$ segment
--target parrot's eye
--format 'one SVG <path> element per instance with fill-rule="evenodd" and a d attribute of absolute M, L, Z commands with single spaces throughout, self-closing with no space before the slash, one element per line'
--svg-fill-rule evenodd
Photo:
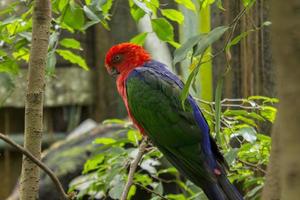
<path fill-rule="evenodd" d="M 112 62 L 115 64 L 120 62 L 122 58 L 123 57 L 119 54 L 116 55 L 112 57 Z"/>

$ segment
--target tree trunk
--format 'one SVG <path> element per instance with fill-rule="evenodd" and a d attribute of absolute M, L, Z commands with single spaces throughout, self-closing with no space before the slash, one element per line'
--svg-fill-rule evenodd
<path fill-rule="evenodd" d="M 32 40 L 30 56 L 27 89 L 25 111 L 25 135 L 24 144 L 25 148 L 31 152 L 35 157 L 40 158 L 41 154 L 41 143 L 43 127 L 43 100 L 44 90 L 45 68 L 47 55 L 51 21 L 51 4 L 50 0 L 36 0 L 34 3 L 33 13 L 32 36 Z M 20 185 L 20 200 L 34 200 L 38 198 L 39 178 L 39 168 L 27 158 L 23 156 L 22 171 Z"/>
<path fill-rule="evenodd" d="M 280 177 L 279 181 L 272 179 L 270 174 L 267 179 L 266 185 L 263 198 L 267 200 L 273 199 L 290 200 L 295 200 L 299 199 L 300 193 L 300 155 L 299 157 L 300 147 L 299 143 L 300 141 L 299 127 L 300 115 L 300 100 L 299 102 L 300 90 L 299 84 L 300 70 L 299 66 L 300 60 L 300 11 L 300 0 L 292 0 L 288 3 L 276 0 L 272 0 L 272 9 L 273 35 L 273 45 L 274 57 L 277 68 L 279 100 L 280 98 L 278 117 L 276 123 L 276 133 L 278 133 L 279 138 L 278 140 L 277 134 L 272 134 L 273 144 L 272 148 L 279 148 L 280 152 L 272 151 L 272 157 L 277 155 L 273 153 L 279 154 L 279 159 L 271 159 L 269 166 L 269 174 L 272 172 L 272 168 L 279 166 L 280 172 L 276 172 Z M 279 194 L 276 199 L 269 195 L 273 193 Z M 273 188 L 269 186 L 273 184 Z M 279 188 L 281 192 L 278 193 Z"/>
<path fill-rule="evenodd" d="M 280 145 L 279 147 L 280 141 L 280 137 L 278 129 L 278 123 L 276 123 L 273 128 L 272 135 L 272 145 L 271 150 L 270 163 L 268 167 L 266 178 L 266 182 L 264 188 L 262 196 L 262 199 L 269 200 L 280 200 L 281 188 L 279 182 L 280 184 L 280 168 L 279 164 L 280 156 Z"/>

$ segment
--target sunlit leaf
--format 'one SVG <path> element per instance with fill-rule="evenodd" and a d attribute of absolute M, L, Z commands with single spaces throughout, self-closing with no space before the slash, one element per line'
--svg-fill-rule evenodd
<path fill-rule="evenodd" d="M 123 125 L 127 123 L 126 121 L 119 119 L 107 119 L 105 120 L 101 123 L 106 124 L 118 124 Z"/>
<path fill-rule="evenodd" d="M 75 54 L 68 50 L 64 50 L 58 49 L 55 51 L 66 60 L 70 61 L 71 63 L 79 65 L 79 66 L 85 70 L 89 70 L 89 67 L 87 65 L 85 60 L 80 56 Z"/>
<path fill-rule="evenodd" d="M 69 4 L 69 0 L 59 0 L 58 3 L 58 7 L 59 11 L 64 11 L 62 10 L 66 9 L 67 4 L 69 7 L 68 2 Z"/>
<path fill-rule="evenodd" d="M 134 185 L 133 184 L 130 188 L 129 192 L 128 193 L 127 199 L 129 200 L 132 199 L 133 195 L 134 196 L 136 192 L 136 186 Z"/>
<path fill-rule="evenodd" d="M 182 23 L 184 20 L 184 15 L 180 12 L 174 9 L 161 9 L 161 11 L 162 15 L 171 20 L 174 21 L 178 22 L 179 24 L 183 24 Z"/>
<path fill-rule="evenodd" d="M 102 10 L 104 13 L 108 13 L 112 7 L 113 3 L 113 0 L 106 0 L 106 2 L 101 6 Z"/>
<path fill-rule="evenodd" d="M 250 100 L 261 100 L 265 103 L 269 102 L 270 103 L 278 103 L 279 101 L 279 99 L 270 97 L 262 96 L 251 96 L 247 98 Z"/>
<path fill-rule="evenodd" d="M 143 46 L 143 45 L 148 34 L 148 32 L 144 32 L 142 33 L 141 33 L 135 36 L 135 37 L 130 40 L 130 42 L 138 45 Z"/>
<path fill-rule="evenodd" d="M 142 139 L 142 135 L 136 130 L 130 130 L 127 132 L 127 136 L 128 140 L 129 140 L 138 145 L 138 142 Z"/>
<path fill-rule="evenodd" d="M 133 0 L 134 3 L 146 13 L 149 14 L 153 13 L 151 11 L 144 2 L 137 0 Z"/>
<path fill-rule="evenodd" d="M 255 0 L 242 0 L 244 6 L 246 7 L 250 7 L 254 4 Z"/>
<path fill-rule="evenodd" d="M 65 38 L 60 41 L 60 45 L 64 46 L 63 47 L 75 49 L 80 50 L 82 50 L 80 43 L 80 42 L 72 38 Z"/>
<path fill-rule="evenodd" d="M 260 114 L 264 117 L 271 122 L 274 122 L 276 117 L 277 109 L 273 107 L 269 106 L 262 106 L 262 110 L 260 110 Z"/>
<path fill-rule="evenodd" d="M 178 2 L 176 3 L 181 4 L 187 8 L 191 10 L 196 11 L 196 7 L 192 0 L 175 0 L 175 2 Z"/>
<path fill-rule="evenodd" d="M 141 185 L 146 186 L 150 185 L 152 183 L 152 179 L 148 176 L 150 175 L 144 174 L 142 174 L 136 173 L 134 177 L 134 182 L 140 183 Z"/>
<path fill-rule="evenodd" d="M 136 6 L 134 6 L 130 8 L 130 12 L 135 21 L 137 22 L 146 14 L 145 11 L 144 11 L 140 8 Z"/>
<path fill-rule="evenodd" d="M 166 198 L 172 200 L 187 200 L 183 194 L 170 194 L 166 195 Z"/>
<path fill-rule="evenodd" d="M 107 144 L 111 144 L 116 142 L 116 140 L 112 138 L 107 138 L 101 137 L 103 138 L 98 138 L 94 140 L 94 143 L 97 144 L 102 144 L 106 145 Z"/>
<path fill-rule="evenodd" d="M 166 173 L 168 173 L 176 175 L 178 174 L 178 170 L 174 167 L 170 167 L 168 168 L 159 170 L 158 173 L 158 175 Z"/>
<path fill-rule="evenodd" d="M 174 35 L 173 31 L 173 27 L 166 19 L 162 18 L 158 18 L 156 19 L 152 19 L 151 22 L 153 30 L 156 34 L 160 40 L 165 41 L 173 41 Z"/>

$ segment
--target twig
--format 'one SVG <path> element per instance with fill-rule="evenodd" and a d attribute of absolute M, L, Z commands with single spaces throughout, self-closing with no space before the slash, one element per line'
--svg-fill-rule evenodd
<path fill-rule="evenodd" d="M 146 190 L 147 192 L 152 193 L 164 200 L 170 200 L 168 199 L 167 198 L 152 190 L 138 183 L 134 183 L 134 185 L 136 185 Z"/>
<path fill-rule="evenodd" d="M 148 139 L 144 138 L 141 144 L 140 144 L 138 153 L 136 157 L 133 161 L 130 166 L 129 174 L 128 175 L 128 179 L 126 184 L 124 188 L 122 193 L 121 200 L 126 200 L 131 186 L 133 184 L 133 180 L 134 174 L 137 168 L 138 164 L 142 157 L 146 149 L 147 144 L 147 140 Z"/>
<path fill-rule="evenodd" d="M 244 161 L 240 159 L 238 159 L 238 161 L 244 164 L 249 166 L 250 167 L 254 168 L 260 171 L 265 174 L 267 173 L 265 170 L 254 164 Z"/>
<path fill-rule="evenodd" d="M 65 200 L 70 200 L 74 199 L 74 193 L 66 194 L 59 180 L 53 172 L 43 163 L 38 159 L 31 154 L 31 153 L 21 146 L 16 143 L 4 134 L 0 133 L 0 139 L 1 139 L 12 146 L 16 148 L 17 150 L 28 158 L 34 163 L 42 169 L 51 179 L 55 185 L 58 191 L 61 195 L 61 198 Z"/>

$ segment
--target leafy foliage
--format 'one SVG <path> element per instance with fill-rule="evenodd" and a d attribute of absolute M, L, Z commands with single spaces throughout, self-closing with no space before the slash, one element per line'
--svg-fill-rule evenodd
<path fill-rule="evenodd" d="M 216 102 L 208 102 L 198 99 L 199 105 L 203 107 L 203 104 L 209 105 L 210 110 L 202 108 L 202 110 L 211 127 L 213 137 L 217 136 L 216 121 L 220 120 L 219 135 L 222 139 L 217 138 L 218 145 L 222 147 L 222 151 L 231 169 L 228 173 L 229 179 L 233 182 L 241 185 L 246 197 L 250 199 L 258 199 L 264 182 L 265 168 L 269 160 L 271 141 L 269 137 L 258 132 L 261 123 L 269 121 L 275 114 L 277 110 L 272 106 L 278 99 L 259 96 L 253 96 L 246 99 L 228 99 L 220 100 L 220 113 L 217 120 L 213 113 L 216 108 Z M 115 123 L 124 125 L 124 129 L 116 133 L 116 137 L 112 138 L 98 138 L 93 142 L 103 145 L 99 147 L 99 153 L 86 162 L 82 176 L 75 179 L 71 184 L 71 190 L 77 190 L 79 199 L 86 195 L 96 198 L 108 196 L 113 199 L 119 199 L 128 176 L 128 171 L 129 165 L 136 155 L 138 150 L 138 146 L 141 136 L 128 122 L 117 119 L 104 121 L 107 123 Z M 138 190 L 146 192 L 145 189 L 152 191 L 150 200 L 160 199 L 158 194 L 163 196 L 167 199 L 180 199 L 185 200 L 198 199 L 200 195 L 202 200 L 206 198 L 202 191 L 189 181 L 182 179 L 179 175 L 178 171 L 163 159 L 163 155 L 153 146 L 148 146 L 147 151 L 139 165 L 139 167 L 134 176 L 134 185 L 130 191 L 129 199 L 134 198 Z M 180 193 L 174 194 L 169 192 L 167 184 L 172 184 L 179 188 Z M 265 107 L 272 108 L 268 115 L 262 114 Z"/>

